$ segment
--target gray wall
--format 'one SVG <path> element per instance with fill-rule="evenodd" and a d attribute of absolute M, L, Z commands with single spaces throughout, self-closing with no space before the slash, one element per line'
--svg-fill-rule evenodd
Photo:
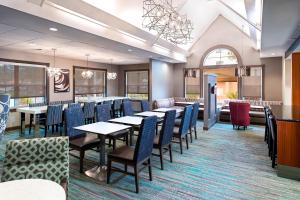
<path fill-rule="evenodd" d="M 152 78 L 151 85 L 151 98 L 150 98 L 152 101 L 158 99 L 173 97 L 173 83 L 176 81 L 174 77 L 173 70 L 173 64 L 168 63 L 156 60 L 151 60 L 150 66 L 151 78 Z"/>
<path fill-rule="evenodd" d="M 263 58 L 261 59 L 261 63 L 265 65 L 264 84 L 264 89 L 263 87 L 264 95 L 264 99 L 267 100 L 283 100 L 282 97 L 282 58 L 280 57 L 274 57 L 272 58 Z"/>

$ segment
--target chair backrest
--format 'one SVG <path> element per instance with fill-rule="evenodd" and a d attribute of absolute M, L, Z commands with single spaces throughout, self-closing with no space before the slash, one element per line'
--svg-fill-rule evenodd
<path fill-rule="evenodd" d="M 65 135 L 70 137 L 71 138 L 84 136 L 86 134 L 81 131 L 74 129 L 73 127 L 84 125 L 84 116 L 83 112 L 81 108 L 69 108 L 64 111 L 65 117 Z"/>
<path fill-rule="evenodd" d="M 5 159 L 4 157 L 3 173 L 1 179 L 2 182 L 22 179 L 45 179 L 49 180 L 54 181 L 60 184 L 64 182 L 68 182 L 69 178 L 69 142 L 68 137 L 51 137 L 49 138 L 42 138 L 19 140 L 12 140 L 7 142 L 6 148 Z"/>
<path fill-rule="evenodd" d="M 59 104 L 61 105 L 49 105 L 47 109 L 47 125 L 54 125 L 62 123 L 63 107 L 63 105 Z"/>
<path fill-rule="evenodd" d="M 7 120 L 8 120 L 9 112 L 10 95 L 6 94 L 0 94 L 0 141 L 1 139 L 3 134 L 6 128 Z"/>
<path fill-rule="evenodd" d="M 273 140 L 277 141 L 277 126 L 275 118 L 271 113 L 268 118 L 269 122 L 271 135 Z"/>
<path fill-rule="evenodd" d="M 85 102 L 83 108 L 84 114 L 84 118 L 93 118 L 95 115 L 94 110 L 95 112 L 95 102 Z"/>
<path fill-rule="evenodd" d="M 151 117 L 144 118 L 142 122 L 137 140 L 135 148 L 134 156 L 134 160 L 138 162 L 140 162 L 151 156 L 153 147 L 153 142 L 156 128 L 157 118 L 156 116 L 149 116 Z"/>
<path fill-rule="evenodd" d="M 165 113 L 164 119 L 162 127 L 159 138 L 159 145 L 165 145 L 170 143 L 172 139 L 173 135 L 173 131 L 175 123 L 176 114 L 176 110 L 170 110 Z"/>
<path fill-rule="evenodd" d="M 199 103 L 197 102 L 192 105 L 193 107 L 191 121 L 190 127 L 196 127 L 198 117 L 199 109 Z"/>
<path fill-rule="evenodd" d="M 235 102 L 231 102 L 229 103 L 230 115 L 232 124 L 237 125 L 243 126 L 247 126 L 250 125 L 250 114 L 249 116 L 250 108 L 250 104 L 248 103 Z"/>
<path fill-rule="evenodd" d="M 52 101 L 54 102 L 49 102 L 48 105 L 56 105 L 61 104 L 61 101 Z"/>
<path fill-rule="evenodd" d="M 180 135 L 186 135 L 189 131 L 190 125 L 192 114 L 193 107 L 194 106 L 190 105 L 184 108 L 182 119 L 180 124 L 179 131 Z"/>
<path fill-rule="evenodd" d="M 29 107 L 35 107 L 46 106 L 46 103 L 31 103 L 30 102 Z"/>
<path fill-rule="evenodd" d="M 144 100 L 141 101 L 141 106 L 142 112 L 146 111 L 150 111 L 150 105 L 148 101 Z"/>
<path fill-rule="evenodd" d="M 132 106 L 132 102 L 130 101 L 126 101 L 122 103 L 123 113 L 124 116 L 133 116 L 134 114 Z"/>
<path fill-rule="evenodd" d="M 96 121 L 99 122 L 106 122 L 111 119 L 111 113 L 110 115 L 111 106 L 108 104 L 104 104 L 100 105 L 97 105 L 95 109 L 96 109 Z"/>
<path fill-rule="evenodd" d="M 102 102 L 104 103 L 102 104 L 105 104 L 112 105 L 113 101 L 111 100 L 106 100 Z"/>
<path fill-rule="evenodd" d="M 73 107 L 77 108 L 81 108 L 81 104 L 79 103 L 69 103 L 68 106 L 68 108 L 75 108 Z"/>
<path fill-rule="evenodd" d="M 122 99 L 115 99 L 113 102 L 113 109 L 116 110 L 120 110 L 121 108 L 122 103 Z"/>

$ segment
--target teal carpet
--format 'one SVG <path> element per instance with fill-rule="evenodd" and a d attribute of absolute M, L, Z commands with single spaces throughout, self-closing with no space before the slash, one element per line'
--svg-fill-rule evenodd
<path fill-rule="evenodd" d="M 72 200 L 81 199 L 87 200 L 98 199 L 205 199 L 300 199 L 300 182 L 277 177 L 276 170 L 271 168 L 271 161 L 267 154 L 267 146 L 263 140 L 264 131 L 263 127 L 255 126 L 251 126 L 247 131 L 240 131 L 232 130 L 232 126 L 228 124 L 216 124 L 213 128 L 208 131 L 202 131 L 202 122 L 199 122 L 198 135 L 198 139 L 193 141 L 189 150 L 184 149 L 183 156 L 179 152 L 179 145 L 174 143 L 173 150 L 174 162 L 170 164 L 168 154 L 165 155 L 164 170 L 160 170 L 159 157 L 153 157 L 153 182 L 148 181 L 148 171 L 144 170 L 140 175 L 140 193 L 135 195 L 134 178 L 130 176 L 125 176 L 119 173 L 114 173 L 112 177 L 112 184 L 108 185 L 104 183 L 97 182 L 79 173 L 79 160 L 70 156 L 70 176 L 69 195 Z M 86 155 L 86 160 L 84 165 L 86 169 L 93 167 L 98 161 L 99 154 L 93 151 L 89 151 Z M 18 133 L 9 133 L 0 144 L 0 172 L 2 169 L 2 165 L 5 149 L 5 141 L 13 139 L 18 139 Z"/>

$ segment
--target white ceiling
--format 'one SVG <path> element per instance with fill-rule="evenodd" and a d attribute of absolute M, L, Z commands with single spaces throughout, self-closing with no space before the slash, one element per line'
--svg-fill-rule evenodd
<path fill-rule="evenodd" d="M 261 0 L 173 0 L 173 4 L 177 7 L 178 12 L 185 14 L 191 19 L 194 25 L 194 29 L 192 34 L 193 40 L 187 45 L 181 45 L 177 46 L 166 41 L 158 38 L 155 34 L 142 28 L 142 16 L 143 12 L 142 8 L 143 0 L 137 0 L 51 0 L 1 0 L 0 5 L 0 48 L 7 48 L 25 51 L 33 53 L 52 54 L 51 48 L 56 48 L 58 56 L 80 59 L 85 59 L 85 54 L 91 54 L 90 59 L 94 61 L 103 62 L 109 62 L 112 58 L 114 64 L 126 64 L 143 63 L 148 62 L 150 58 L 162 60 L 174 63 L 185 62 L 193 45 L 209 27 L 214 20 L 221 14 L 242 30 L 250 37 L 250 29 L 251 27 L 247 21 L 249 17 L 246 12 L 245 1 L 259 2 Z M 49 31 L 49 27 L 54 27 L 58 28 L 58 32 L 53 32 Z M 256 19 L 251 22 L 260 26 L 260 17 L 259 20 Z M 259 32 L 254 40 L 260 39 Z"/>
<path fill-rule="evenodd" d="M 289 47 L 300 35 L 300 0 L 264 0 L 263 14 L 262 27 L 262 40 L 261 55 L 262 57 L 277 56 L 284 56 L 285 52 Z"/>

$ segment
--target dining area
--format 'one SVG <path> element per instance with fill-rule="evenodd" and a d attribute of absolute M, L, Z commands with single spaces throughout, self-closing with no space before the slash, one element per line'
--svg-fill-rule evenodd
<path fill-rule="evenodd" d="M 173 162 L 173 146 L 179 144 L 180 150 L 179 154 L 183 154 L 183 144 L 188 149 L 193 137 L 192 129 L 196 127 L 199 109 L 199 102 L 180 107 L 152 109 L 152 105 L 147 100 L 133 101 L 126 97 L 106 97 L 81 102 L 63 101 L 51 102 L 47 104 L 36 104 L 16 109 L 20 116 L 20 124 L 19 137 L 31 138 L 12 142 L 7 144 L 1 181 L 9 181 L 23 177 L 27 179 L 38 178 L 47 179 L 62 185 L 67 195 L 69 179 L 67 157 L 79 158 L 79 173 L 97 182 L 112 183 L 117 184 L 111 177 L 114 172 L 120 172 L 134 177 L 135 187 L 132 191 L 137 193 L 142 192 L 139 188 L 140 173 L 144 168 L 148 168 L 149 180 L 153 179 L 152 169 L 153 165 L 152 160 L 154 156 L 159 157 L 160 162 L 159 169 L 164 171 L 164 161 Z M 55 167 L 42 166 L 43 170 L 37 168 L 32 171 L 31 166 L 39 162 L 47 162 L 58 159 L 55 151 L 61 151 L 65 163 Z M 98 162 L 92 167 L 85 166 L 88 158 L 84 157 L 89 150 L 95 152 L 98 156 Z M 20 145 L 20 159 L 16 159 L 15 145 Z M 26 170 L 22 169 L 15 171 L 14 166 L 23 164 Z M 27 155 L 22 152 L 22 148 L 26 148 L 26 153 L 30 148 L 35 149 Z M 140 104 L 140 111 L 134 110 L 133 103 Z M 29 117 L 29 127 L 25 127 L 25 116 Z M 41 157 L 40 161 L 29 157 Z M 54 145 L 64 148 L 50 148 Z M 49 176 L 50 172 L 54 176 Z"/>

